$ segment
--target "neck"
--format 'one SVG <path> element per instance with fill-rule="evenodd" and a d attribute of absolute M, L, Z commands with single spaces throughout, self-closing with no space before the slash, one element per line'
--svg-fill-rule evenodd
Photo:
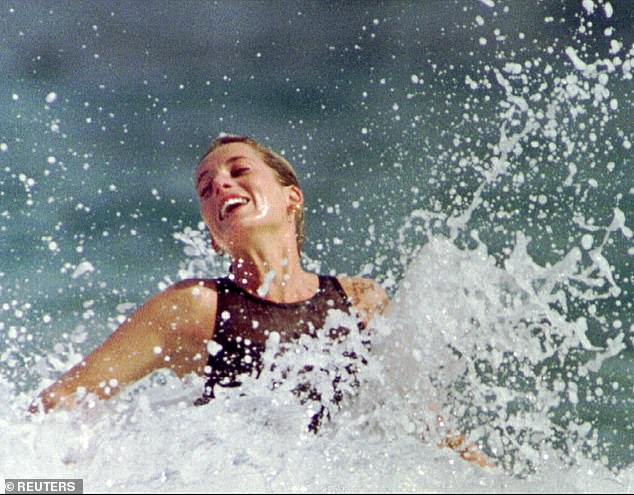
<path fill-rule="evenodd" d="M 265 299 L 277 302 L 295 302 L 308 299 L 315 293 L 318 287 L 318 280 L 316 276 L 302 269 L 299 254 L 295 245 L 289 246 L 262 245 L 257 247 L 251 247 L 237 255 L 232 255 L 232 273 L 234 277 L 234 282 L 249 292 Z"/>

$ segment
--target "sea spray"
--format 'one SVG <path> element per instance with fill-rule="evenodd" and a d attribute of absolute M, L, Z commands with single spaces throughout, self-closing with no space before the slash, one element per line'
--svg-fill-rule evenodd
<path fill-rule="evenodd" d="M 447 239 L 434 238 L 421 249 L 415 262 L 411 264 L 393 303 L 398 310 L 391 324 L 396 327 L 378 349 L 391 382 L 386 384 L 402 391 L 414 417 L 433 404 L 488 452 L 497 462 L 516 474 L 527 474 L 545 449 L 552 456 L 555 451 L 562 459 L 575 460 L 583 453 L 599 457 L 602 451 L 595 427 L 575 414 L 579 390 L 584 389 L 600 362 L 617 354 L 624 348 L 621 337 L 605 347 L 592 346 L 586 335 L 587 325 L 583 318 L 571 321 L 561 310 L 565 304 L 567 284 L 582 282 L 592 286 L 597 285 L 595 276 L 584 279 L 579 253 L 573 252 L 553 267 L 539 267 L 527 253 L 527 239 L 519 235 L 515 249 L 502 269 L 480 244 L 475 250 L 460 249 Z"/>
<path fill-rule="evenodd" d="M 455 115 L 452 124 L 438 134 L 434 167 L 446 188 L 429 207 L 413 210 L 398 231 L 399 263 L 409 268 L 401 282 L 386 276 L 384 282 L 414 311 L 403 320 L 422 331 L 438 332 L 427 344 L 452 348 L 434 376 L 442 391 L 449 391 L 452 416 L 474 435 L 513 473 L 528 472 L 547 442 L 568 462 L 578 462 L 583 454 L 617 467 L 616 458 L 631 459 L 631 399 L 626 391 L 632 388 L 631 294 L 632 282 L 625 253 L 632 240 L 631 215 L 632 174 L 622 152 L 631 148 L 632 125 L 624 118 L 616 94 L 631 94 L 632 49 L 616 38 L 614 28 L 604 29 L 605 43 L 594 53 L 587 48 L 600 32 L 594 25 L 612 17 L 609 3 L 592 3 L 606 9 L 583 8 L 573 39 L 542 46 L 535 39 L 533 52 L 505 52 L 504 37 L 498 34 L 499 47 L 497 61 L 473 62 L 464 81 L 470 92 L 463 100 L 464 113 Z M 393 346 L 411 356 L 404 359 L 411 364 L 425 358 L 438 361 L 438 355 L 420 354 L 426 343 L 412 344 L 416 332 L 396 332 L 406 340 Z M 436 280 L 435 284 L 412 296 L 411 276 L 420 281 Z M 607 410 L 618 411 L 618 427 L 600 419 Z M 616 367 L 623 370 L 608 380 L 601 370 Z M 445 309 L 432 315 L 420 312 L 426 306 Z M 490 423 L 498 424 L 494 433 L 485 431 Z M 428 304 L 429 290 L 438 298 Z M 413 380 L 417 387 L 430 378 Z M 419 93 L 413 92 L 408 96 L 415 101 Z M 422 268 L 422 259 L 433 266 Z"/>

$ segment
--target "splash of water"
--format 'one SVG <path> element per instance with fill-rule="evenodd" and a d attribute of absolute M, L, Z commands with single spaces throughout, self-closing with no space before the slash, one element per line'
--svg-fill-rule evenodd
<path fill-rule="evenodd" d="M 402 322 L 386 344 L 389 353 L 408 356 L 394 366 L 404 394 L 409 395 L 416 411 L 427 407 L 425 396 L 448 406 L 449 413 L 512 473 L 524 475 L 543 459 L 557 457 L 564 463 L 578 463 L 584 455 L 611 465 L 630 464 L 631 439 L 631 401 L 626 370 L 616 379 L 605 371 L 613 362 L 630 371 L 632 341 L 627 329 L 631 280 L 610 261 L 624 256 L 615 246 L 627 245 L 633 235 L 621 205 L 627 192 L 627 183 L 609 198 L 596 192 L 603 175 L 592 170 L 604 166 L 612 174 L 619 156 L 614 147 L 630 150 L 629 128 L 623 126 L 611 86 L 630 82 L 634 47 L 624 53 L 623 44 L 613 38 L 607 56 L 588 57 L 583 35 L 591 26 L 594 7 L 581 16 L 575 43 L 563 49 L 569 63 L 562 66 L 548 61 L 554 50 L 551 46 L 538 56 L 510 61 L 500 53 L 501 66 L 485 65 L 466 77 L 466 84 L 474 93 L 467 97 L 462 122 L 455 122 L 455 129 L 476 124 L 490 131 L 493 140 L 478 148 L 452 147 L 438 156 L 439 170 L 457 168 L 464 182 L 477 178 L 472 193 L 451 189 L 452 203 L 449 209 L 414 210 L 399 231 L 400 260 L 409 267 L 401 284 L 388 279 L 389 286 L 399 286 L 395 296 Z M 621 448 L 622 461 L 610 461 L 610 444 L 595 412 L 610 405 L 622 408 L 625 419 L 612 432 L 626 438 Z M 488 128 L 477 122 L 485 101 L 497 108 Z M 421 361 L 435 363 L 434 371 L 422 377 L 418 373 Z M 452 133 L 453 142 L 470 142 L 468 130 Z M 552 190 L 532 192 L 545 179 Z M 607 193 L 614 185 L 603 181 Z"/>

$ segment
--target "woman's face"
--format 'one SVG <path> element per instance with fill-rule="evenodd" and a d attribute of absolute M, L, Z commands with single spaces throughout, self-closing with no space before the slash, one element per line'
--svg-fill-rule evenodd
<path fill-rule="evenodd" d="M 280 229 L 291 227 L 290 231 L 294 240 L 294 208 L 303 201 L 301 192 L 296 186 L 283 186 L 279 183 L 275 171 L 266 164 L 256 150 L 246 143 L 230 143 L 220 147 L 207 156 L 199 165 L 196 171 L 196 188 L 199 198 L 202 216 L 216 244 L 230 253 L 242 244 L 255 229 L 275 231 L 278 235 Z"/>

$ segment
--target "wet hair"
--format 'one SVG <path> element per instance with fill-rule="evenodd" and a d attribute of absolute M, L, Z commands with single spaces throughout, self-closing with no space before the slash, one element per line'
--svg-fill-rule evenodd
<path fill-rule="evenodd" d="M 212 141 L 205 152 L 200 159 L 199 163 L 203 161 L 206 157 L 217 149 L 225 145 L 233 143 L 242 143 L 248 145 L 256 151 L 267 165 L 273 170 L 280 185 L 285 186 L 295 186 L 301 189 L 297 176 L 292 166 L 287 160 L 277 153 L 262 145 L 250 137 L 234 135 L 221 135 Z M 296 239 L 298 252 L 301 252 L 301 250 L 305 236 L 304 213 L 304 205 L 302 204 L 297 207 L 295 215 L 296 225 Z"/>

